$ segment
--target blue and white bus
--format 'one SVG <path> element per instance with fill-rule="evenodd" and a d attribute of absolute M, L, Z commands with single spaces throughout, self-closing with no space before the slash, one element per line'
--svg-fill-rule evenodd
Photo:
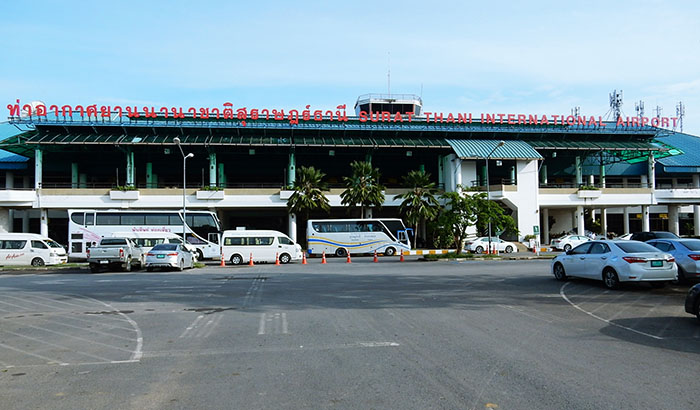
<path fill-rule="evenodd" d="M 376 252 L 391 256 L 399 252 L 410 250 L 410 241 L 409 234 L 412 230 L 406 228 L 401 219 L 383 218 L 379 219 L 325 219 L 309 220 L 307 224 L 307 241 L 309 255 L 321 255 L 324 251 L 327 255 L 346 256 L 348 252 L 352 254 L 367 254 Z"/>

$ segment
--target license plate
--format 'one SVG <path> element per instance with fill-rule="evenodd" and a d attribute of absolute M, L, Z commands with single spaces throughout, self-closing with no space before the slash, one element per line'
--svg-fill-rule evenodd
<path fill-rule="evenodd" d="M 157 258 L 161 259 L 165 257 L 165 255 L 160 254 L 162 255 L 157 255 Z"/>
<path fill-rule="evenodd" d="M 652 261 L 651 262 L 651 267 L 662 267 L 663 265 L 663 261 L 659 260 L 654 260 Z"/>
<path fill-rule="evenodd" d="M 104 260 L 99 261 L 100 264 L 108 264 L 108 261 Z"/>

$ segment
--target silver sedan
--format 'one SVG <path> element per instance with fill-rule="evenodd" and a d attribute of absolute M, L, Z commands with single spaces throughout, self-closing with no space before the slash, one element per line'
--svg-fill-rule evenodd
<path fill-rule="evenodd" d="M 180 271 L 184 270 L 186 268 L 193 268 L 194 260 L 193 253 L 185 248 L 180 244 L 164 244 L 155 245 L 146 255 L 145 264 L 147 271 L 151 272 L 155 268 L 174 268 Z"/>
<path fill-rule="evenodd" d="M 584 243 L 553 259 L 551 266 L 552 272 L 556 279 L 562 281 L 571 276 L 591 279 L 602 280 L 607 288 L 612 289 L 619 288 L 621 282 L 649 282 L 652 287 L 659 288 L 677 278 L 677 268 L 673 256 L 645 243 L 637 241 L 621 241 L 603 240 Z"/>

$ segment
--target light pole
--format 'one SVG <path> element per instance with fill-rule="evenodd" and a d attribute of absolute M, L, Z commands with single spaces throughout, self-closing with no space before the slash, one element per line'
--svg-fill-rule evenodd
<path fill-rule="evenodd" d="M 182 155 L 183 159 L 183 248 L 187 242 L 186 237 L 186 159 L 195 157 L 193 153 L 188 153 L 186 156 L 181 146 L 181 142 L 179 138 L 175 137 L 173 141 L 178 147 Z"/>
<path fill-rule="evenodd" d="M 506 141 L 500 140 L 497 144 L 486 157 L 486 181 L 487 203 L 490 208 L 490 196 L 489 175 L 489 160 L 491 156 L 497 149 L 505 144 Z M 488 209 L 489 213 L 488 214 L 488 251 L 487 253 L 491 254 L 491 214 L 490 209 Z"/>

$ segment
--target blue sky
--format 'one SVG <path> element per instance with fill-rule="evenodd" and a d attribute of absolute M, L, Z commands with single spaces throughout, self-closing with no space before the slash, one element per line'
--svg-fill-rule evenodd
<path fill-rule="evenodd" d="M 108 2 L 66 1 L 1 2 L 0 9 L 0 108 L 7 117 L 6 105 L 19 98 L 23 103 L 38 99 L 48 104 L 100 104 L 219 107 L 228 100 L 237 107 L 299 109 L 310 103 L 312 109 L 331 108 L 344 103 L 351 108 L 359 94 L 388 92 L 387 73 L 390 66 L 392 93 L 422 94 L 425 110 L 441 112 L 567 114 L 577 105 L 585 115 L 603 115 L 608 111 L 609 93 L 615 89 L 624 91 L 623 113 L 635 115 L 634 102 L 645 101 L 646 116 L 653 116 L 655 106 L 662 106 L 664 116 L 675 116 L 675 105 L 681 100 L 686 106 L 685 132 L 700 134 L 700 1 L 533 1 L 443 2 L 409 1 L 297 2 L 181 1 Z"/>

